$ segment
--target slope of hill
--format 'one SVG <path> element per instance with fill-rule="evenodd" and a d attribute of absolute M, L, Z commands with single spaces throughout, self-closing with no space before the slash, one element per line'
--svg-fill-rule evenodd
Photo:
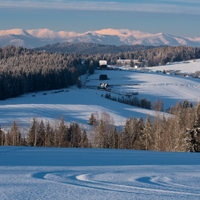
<path fill-rule="evenodd" d="M 50 44 L 67 42 L 74 43 L 81 42 L 101 44 L 117 45 L 144 45 L 151 46 L 170 45 L 174 46 L 175 45 L 200 46 L 200 38 L 182 37 L 174 36 L 169 34 L 157 33 L 158 34 L 145 33 L 138 31 L 133 31 L 125 29 L 118 29 L 120 30 L 112 29 L 105 29 L 94 31 L 89 31 L 84 33 L 68 32 L 63 31 L 57 32 L 51 31 L 53 30 L 43 29 L 26 30 L 20 29 L 13 29 L 9 30 L 0 30 L 0 46 L 11 45 L 18 45 L 30 48 L 34 48 Z"/>
<path fill-rule="evenodd" d="M 199 167 L 200 165 L 199 154 L 191 153 L 171 153 L 125 150 L 92 149 L 48 148 L 18 147 L 0 147 L 0 154 L 1 158 L 0 163 L 0 199 L 4 200 L 25 199 L 33 200 L 38 199 L 42 200 L 47 199 L 51 200 L 56 199 L 69 199 L 73 200 L 80 199 L 84 200 L 93 199 L 99 200 L 104 199 L 118 200 L 125 199 L 152 199 L 175 200 L 179 199 L 184 200 L 189 199 L 194 200 L 200 198 L 200 193 L 199 189 L 200 185 L 200 176 Z"/>
<path fill-rule="evenodd" d="M 112 86 L 111 91 L 113 95 L 122 95 L 131 94 L 137 91 L 139 99 L 145 98 L 153 102 L 157 99 L 164 101 L 164 109 L 166 109 L 173 105 L 178 101 L 182 101 L 187 100 L 194 103 L 199 101 L 200 97 L 200 86 L 199 88 L 200 79 L 189 78 L 167 74 L 151 72 L 141 73 L 141 71 L 131 71 L 123 69 L 125 71 L 115 70 L 117 71 L 110 70 L 104 71 L 100 70 L 96 70 L 94 74 L 88 77 L 87 81 L 83 80 L 81 81 L 86 85 L 81 89 L 79 89 L 75 86 L 62 91 L 58 93 L 52 91 L 33 93 L 27 94 L 17 98 L 8 99 L 4 101 L 1 101 L 0 110 L 0 123 L 3 128 L 9 127 L 14 120 L 21 126 L 28 126 L 33 118 L 39 118 L 45 121 L 47 120 L 53 123 L 63 117 L 66 122 L 77 122 L 82 125 L 87 129 L 87 123 L 91 113 L 106 111 L 114 120 L 116 126 L 122 126 L 128 117 L 141 117 L 145 118 L 147 115 L 154 116 L 158 113 L 157 112 L 132 106 L 109 100 L 103 97 L 108 92 L 104 90 L 97 90 L 97 86 L 103 81 L 99 80 L 99 74 L 107 74 L 109 78 L 106 82 Z M 197 71 L 199 68 L 199 60 L 195 62 L 191 61 L 187 63 L 172 64 L 169 68 L 182 69 L 190 69 L 190 73 Z M 154 70 L 159 70 L 159 67 L 155 68 L 151 68 Z M 165 66 L 166 68 L 170 66 Z"/>

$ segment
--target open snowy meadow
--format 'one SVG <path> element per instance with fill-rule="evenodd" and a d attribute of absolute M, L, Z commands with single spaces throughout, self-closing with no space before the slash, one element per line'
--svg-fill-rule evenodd
<path fill-rule="evenodd" d="M 91 113 L 102 113 L 102 111 L 109 113 L 114 120 L 116 126 L 122 126 L 128 117 L 141 117 L 145 118 L 147 115 L 154 116 L 158 114 L 152 110 L 144 109 L 124 104 L 107 99 L 104 97 L 106 93 L 110 93 L 113 96 L 119 97 L 126 96 L 132 97 L 136 96 L 140 99 L 145 98 L 152 103 L 156 100 L 162 100 L 164 103 L 164 110 L 174 105 L 178 101 L 182 101 L 187 100 L 194 103 L 198 102 L 200 99 L 200 79 L 171 74 L 157 73 L 155 71 L 174 69 L 176 71 L 187 72 L 192 73 L 200 70 L 200 60 L 176 63 L 169 65 L 150 68 L 150 71 L 134 70 L 96 70 L 95 73 L 87 78 L 83 77 L 82 81 L 83 87 L 80 89 L 75 86 L 66 89 L 54 91 L 48 91 L 26 94 L 21 97 L 0 101 L 0 124 L 5 130 L 14 121 L 20 126 L 25 128 L 29 125 L 33 118 L 41 119 L 54 123 L 62 117 L 63 117 L 66 122 L 77 122 L 82 125 L 85 129 L 89 129 L 87 123 Z M 110 85 L 111 92 L 97 89 L 98 85 L 103 82 Z M 100 81 L 99 78 L 100 74 L 106 74 L 110 80 Z M 138 91 L 138 95 L 131 95 L 137 93 Z"/>
<path fill-rule="evenodd" d="M 67 199 L 73 200 L 80 199 L 86 200 L 91 199 L 101 200 L 108 199 L 139 199 L 143 200 L 148 199 L 192 199 L 200 199 L 200 169 L 200 161 L 198 153 L 176 153 L 124 150 L 100 149 L 81 149 L 59 148 L 43 148 L 21 147 L 0 147 L 0 200 L 27 200 L 60 199 L 58 200 Z"/>
<path fill-rule="evenodd" d="M 44 148 L 21 147 L 0 147 L 0 199 L 5 200 L 18 200 L 67 199 L 73 200 L 80 199 L 96 199 L 94 200 L 117 199 L 177 199 L 200 199 L 200 154 L 196 153 L 177 153 L 125 150 L 99 149 Z M 7 129 L 13 121 L 17 122 L 21 129 L 26 129 L 33 118 L 41 119 L 54 123 L 62 117 L 68 122 L 77 122 L 82 125 L 86 130 L 90 127 L 87 123 L 91 113 L 100 113 L 104 110 L 113 117 L 116 126 L 122 126 L 127 118 L 131 117 L 146 117 L 147 115 L 154 116 L 158 114 L 154 111 L 131 106 L 107 99 L 104 96 L 108 91 L 96 89 L 101 82 L 107 82 L 110 86 L 110 94 L 117 97 L 128 96 L 133 96 L 138 92 L 137 98 L 146 98 L 152 102 L 158 99 L 164 101 L 164 110 L 180 101 L 187 100 L 194 103 L 199 101 L 200 97 L 200 79 L 187 76 L 182 76 L 160 72 L 171 68 L 185 72 L 193 73 L 200 70 L 200 61 L 196 60 L 157 67 L 149 69 L 151 71 L 131 70 L 110 70 L 104 71 L 96 70 L 94 74 L 90 76 L 86 79 L 82 79 L 83 86 L 80 90 L 76 86 L 57 91 L 49 91 L 27 94 L 17 98 L 0 101 L 0 124 L 3 129 Z M 100 81 L 99 74 L 107 74 L 109 79 L 105 81 Z"/>

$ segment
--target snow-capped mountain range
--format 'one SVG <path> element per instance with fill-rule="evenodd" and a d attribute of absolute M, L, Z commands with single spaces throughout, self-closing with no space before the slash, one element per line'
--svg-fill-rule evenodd
<path fill-rule="evenodd" d="M 40 47 L 49 44 L 68 42 L 74 43 L 81 42 L 85 42 L 101 44 L 117 45 L 134 45 L 136 44 L 148 46 L 154 46 L 165 45 L 178 46 L 183 45 L 187 46 L 200 47 L 200 38 L 190 37 L 183 37 L 175 36 L 168 34 L 158 33 L 154 34 L 141 32 L 137 30 L 119 29 L 113 29 L 105 29 L 94 31 L 90 31 L 82 33 L 71 32 L 61 31 L 57 32 L 47 29 L 38 29 L 28 30 L 20 29 L 0 30 L 0 48 L 9 45 L 13 45 L 25 47 L 32 48 Z"/>

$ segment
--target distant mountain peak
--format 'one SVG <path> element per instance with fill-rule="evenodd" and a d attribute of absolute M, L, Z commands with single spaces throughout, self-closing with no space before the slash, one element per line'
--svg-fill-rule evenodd
<path fill-rule="evenodd" d="M 16 29 L 2 30 L 0 30 L 0 36 L 13 35 L 29 35 L 27 31 L 23 29 L 16 28 Z"/>
<path fill-rule="evenodd" d="M 27 30 L 16 28 L 17 29 L 4 30 L 0 30 L 0 47 L 8 45 L 21 45 L 29 48 L 33 48 L 50 44 L 68 42 L 72 43 L 83 42 L 90 42 L 98 44 L 121 45 L 133 45 L 137 44 L 149 46 L 169 45 L 174 46 L 185 45 L 189 46 L 193 46 L 200 47 L 200 38 L 188 37 L 184 37 L 174 36 L 169 34 L 165 34 L 160 32 L 155 34 L 144 32 L 138 31 L 140 30 L 119 29 L 108 28 L 94 31 L 89 31 L 81 33 L 62 31 L 57 32 L 50 30 L 46 28 L 42 29 L 37 29 Z"/>

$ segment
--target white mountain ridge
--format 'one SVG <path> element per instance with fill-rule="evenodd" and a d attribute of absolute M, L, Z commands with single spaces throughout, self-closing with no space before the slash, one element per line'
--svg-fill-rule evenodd
<path fill-rule="evenodd" d="M 149 46 L 150 45 L 154 46 L 165 45 L 178 46 L 183 45 L 187 46 L 200 47 L 200 38 L 190 37 L 184 37 L 174 36 L 169 34 L 157 33 L 155 34 L 142 32 L 138 30 L 118 29 L 111 29 L 111 28 L 81 33 L 62 31 L 57 32 L 47 29 L 37 29 L 27 30 L 16 28 L 17 29 L 4 30 L 0 30 L 0 48 L 9 45 L 13 45 L 25 47 L 30 48 L 34 48 L 42 46 L 49 44 L 67 42 L 75 43 L 80 42 L 88 42 L 100 44 L 119 45 L 136 45 L 136 44 Z"/>

